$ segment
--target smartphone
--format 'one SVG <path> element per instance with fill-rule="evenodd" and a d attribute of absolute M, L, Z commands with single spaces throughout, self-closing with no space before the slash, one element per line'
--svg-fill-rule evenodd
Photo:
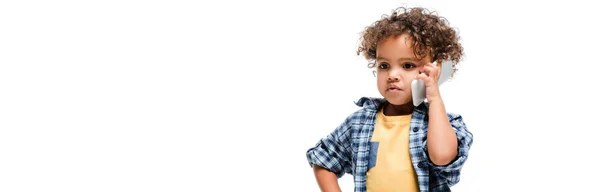
<path fill-rule="evenodd" d="M 419 79 L 416 79 L 412 81 L 411 86 L 412 90 L 413 104 L 414 106 L 418 106 L 423 103 L 426 99 L 426 95 L 424 81 Z M 440 71 L 441 69 L 440 77 L 438 82 L 438 86 L 440 86 L 449 79 L 450 76 L 453 70 L 452 69 L 452 65 L 451 61 L 448 60 L 441 63 L 441 64 Z M 437 63 L 439 67 L 440 63 Z"/>

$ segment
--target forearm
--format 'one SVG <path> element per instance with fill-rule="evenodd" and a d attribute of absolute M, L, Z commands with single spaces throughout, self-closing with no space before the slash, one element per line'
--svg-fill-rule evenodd
<path fill-rule="evenodd" d="M 332 172 L 328 170 L 317 165 L 313 165 L 313 168 L 316 179 L 319 186 L 322 192 L 341 192 L 336 175 Z"/>
<path fill-rule="evenodd" d="M 429 112 L 428 130 L 427 137 L 427 148 L 429 155 L 429 157 L 434 164 L 439 165 L 445 165 L 450 163 L 456 156 L 458 152 L 457 145 L 458 147 L 458 140 L 456 134 L 449 121 L 445 108 L 444 104 L 441 98 L 434 100 L 430 101 Z"/>

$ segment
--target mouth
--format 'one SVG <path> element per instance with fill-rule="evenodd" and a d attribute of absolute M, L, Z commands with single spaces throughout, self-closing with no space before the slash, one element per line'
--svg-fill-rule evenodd
<path fill-rule="evenodd" d="M 394 92 L 403 90 L 398 87 L 394 85 L 393 85 L 388 87 L 388 91 Z"/>

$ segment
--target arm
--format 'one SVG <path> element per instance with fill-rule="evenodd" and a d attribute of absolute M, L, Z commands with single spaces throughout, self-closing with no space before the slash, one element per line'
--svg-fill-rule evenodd
<path fill-rule="evenodd" d="M 439 91 L 438 82 L 441 71 L 432 62 L 424 65 L 420 72 L 425 72 L 425 74 L 420 74 L 416 77 L 425 81 L 426 91 L 426 96 L 429 103 L 429 113 L 427 140 L 424 143 L 424 151 L 429 160 L 429 164 L 442 178 L 446 179 L 450 186 L 458 183 L 460 175 L 460 171 L 466 160 L 473 140 L 473 135 L 468 130 L 460 115 L 450 114 L 446 113 L 445 107 Z"/>
<path fill-rule="evenodd" d="M 439 171 L 440 176 L 446 179 L 451 186 L 459 182 L 460 172 L 467 159 L 469 151 L 473 141 L 473 135 L 467 128 L 462 118 L 462 116 L 454 114 L 441 114 L 441 110 L 445 112 L 443 108 L 443 103 L 436 101 L 434 101 L 430 104 L 428 137 L 424 145 L 424 149 L 430 161 L 430 165 L 436 170 Z"/>
<path fill-rule="evenodd" d="M 446 112 L 443 101 L 440 99 L 430 101 L 429 112 L 428 131 L 427 135 L 428 141 L 427 149 L 430 160 L 436 165 L 447 165 L 456 158 L 458 152 L 457 148 L 458 144 L 458 140 L 455 132 L 451 125 Z"/>
<path fill-rule="evenodd" d="M 316 179 L 319 186 L 322 191 L 340 191 L 337 179 L 341 178 L 346 173 L 352 173 L 350 141 L 351 143 L 350 132 L 350 126 L 348 126 L 348 119 L 339 126 L 330 134 L 323 138 L 313 147 L 306 152 L 308 162 L 313 168 Z"/>
<path fill-rule="evenodd" d="M 314 165 L 313 168 L 315 176 L 317 180 L 318 185 L 322 192 L 341 192 L 341 188 L 340 188 L 338 183 L 338 179 L 336 176 L 336 174 L 328 170 L 317 165 Z"/>

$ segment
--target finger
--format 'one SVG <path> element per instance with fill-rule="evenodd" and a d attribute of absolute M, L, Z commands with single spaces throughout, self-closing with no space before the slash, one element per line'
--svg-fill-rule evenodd
<path fill-rule="evenodd" d="M 427 63 L 423 66 L 427 66 L 436 67 L 436 64 L 432 62 L 433 63 Z"/>
<path fill-rule="evenodd" d="M 423 80 L 425 84 L 428 84 L 430 77 L 428 76 L 424 73 L 421 73 L 417 75 L 416 78 L 417 79 Z"/>
<path fill-rule="evenodd" d="M 427 63 L 423 65 L 419 68 L 419 71 L 420 73 L 424 73 L 425 72 L 425 68 L 431 66 L 429 63 Z"/>
<path fill-rule="evenodd" d="M 423 68 L 424 73 L 425 73 L 429 76 L 433 78 L 437 78 L 438 74 L 438 71 L 439 69 L 433 66 L 429 65 L 425 66 Z"/>
<path fill-rule="evenodd" d="M 441 76 L 442 66 L 442 62 L 439 61 L 435 63 L 435 65 L 438 70 L 437 77 L 439 78 Z"/>
<path fill-rule="evenodd" d="M 439 79 L 440 75 L 441 77 L 441 72 L 442 68 L 441 67 L 441 63 L 439 62 L 435 62 L 437 63 L 433 63 L 430 65 L 434 66 L 435 70 L 435 79 Z"/>

